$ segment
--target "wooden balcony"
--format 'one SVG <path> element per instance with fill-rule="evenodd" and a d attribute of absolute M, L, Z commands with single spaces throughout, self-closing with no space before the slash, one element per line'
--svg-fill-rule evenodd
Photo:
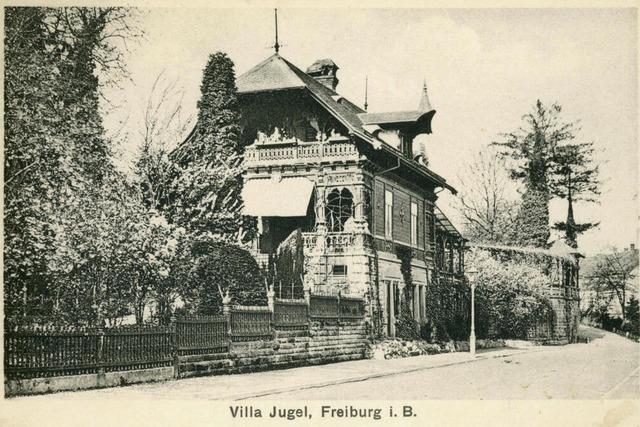
<path fill-rule="evenodd" d="M 336 141 L 314 142 L 294 142 L 283 144 L 254 144 L 247 147 L 245 151 L 244 164 L 245 168 L 251 167 L 293 165 L 302 165 L 320 163 L 349 162 L 354 162 L 359 160 L 360 156 L 355 145 L 345 138 L 344 140 Z"/>

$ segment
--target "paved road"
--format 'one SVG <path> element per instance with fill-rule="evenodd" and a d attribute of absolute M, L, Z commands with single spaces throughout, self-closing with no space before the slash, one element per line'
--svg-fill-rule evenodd
<path fill-rule="evenodd" d="M 622 399 L 640 399 L 639 356 L 639 345 L 616 335 L 607 334 L 589 344 L 575 344 L 563 347 L 547 348 L 543 351 L 518 353 L 505 357 L 485 359 L 475 363 L 456 365 L 325 387 L 277 394 L 269 397 L 277 399 L 386 399 L 398 396 L 404 399 L 597 399 L 605 398 Z"/>
<path fill-rule="evenodd" d="M 22 401 L 56 399 L 209 399 L 240 400 L 253 398 L 314 400 L 361 399 L 588 399 L 615 398 L 640 398 L 639 357 L 640 345 L 617 335 L 586 328 L 585 332 L 595 338 L 591 343 L 554 347 L 538 347 L 522 350 L 511 349 L 485 352 L 472 361 L 467 352 L 391 360 L 367 360 L 240 375 L 227 375 L 81 392 L 18 398 Z"/>

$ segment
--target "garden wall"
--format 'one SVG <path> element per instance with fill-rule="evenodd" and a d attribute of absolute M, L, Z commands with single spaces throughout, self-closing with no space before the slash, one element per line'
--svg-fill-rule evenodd
<path fill-rule="evenodd" d="M 256 322 L 258 310 L 251 308 L 255 321 L 244 323 L 252 326 L 252 331 L 247 331 L 241 336 L 231 335 L 228 350 L 214 353 L 180 356 L 177 374 L 180 378 L 206 375 L 249 372 L 263 370 L 276 369 L 360 359 L 367 357 L 369 347 L 364 317 L 364 307 L 362 299 L 352 298 L 344 298 L 312 295 L 306 300 L 273 300 L 272 335 L 260 335 L 269 329 L 265 327 L 265 320 Z M 245 307 L 236 310 L 249 310 Z"/>
<path fill-rule="evenodd" d="M 361 299 L 307 294 L 304 300 L 278 300 L 270 293 L 268 307 L 231 306 L 225 300 L 224 315 L 194 318 L 175 319 L 170 327 L 152 326 L 103 329 L 62 328 L 37 328 L 5 330 L 5 395 L 31 394 L 115 386 L 196 376 L 247 372 L 360 359 L 366 357 L 369 348 L 364 318 L 364 305 Z"/>

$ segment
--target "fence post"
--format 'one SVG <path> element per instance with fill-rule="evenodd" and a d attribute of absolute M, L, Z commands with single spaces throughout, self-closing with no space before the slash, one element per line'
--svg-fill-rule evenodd
<path fill-rule="evenodd" d="M 305 285 L 304 290 L 304 298 L 306 302 L 307 320 L 308 325 L 310 325 L 310 315 L 311 295 L 311 287 L 307 285 Z"/>
<path fill-rule="evenodd" d="M 275 291 L 273 290 L 273 286 L 272 284 L 267 292 L 267 303 L 270 313 L 270 329 L 271 329 L 274 336 L 275 336 L 275 329 L 274 325 L 275 321 Z"/>
<path fill-rule="evenodd" d="M 338 334 L 339 334 L 341 322 L 340 316 L 341 312 L 341 292 L 339 289 L 337 296 L 337 318 Z"/>
<path fill-rule="evenodd" d="M 275 292 L 273 289 L 273 285 L 271 285 L 268 290 L 267 293 L 267 304 L 271 312 L 274 312 L 275 298 Z"/>
<path fill-rule="evenodd" d="M 175 317 L 176 316 L 172 316 L 170 320 L 171 327 L 170 329 L 172 344 L 172 354 L 174 371 L 173 376 L 176 380 L 179 376 L 179 361 L 178 348 L 177 325 L 177 321 Z"/>
<path fill-rule="evenodd" d="M 104 362 L 104 329 L 100 328 L 97 333 L 97 339 L 98 337 L 97 346 L 97 353 L 96 357 L 98 366 L 97 379 L 97 387 L 106 387 L 106 378 Z"/>
<path fill-rule="evenodd" d="M 231 298 L 229 294 L 229 291 L 227 290 L 225 295 L 222 300 L 223 308 L 223 314 L 227 320 L 227 330 L 228 338 L 230 341 L 232 333 L 231 316 Z"/>

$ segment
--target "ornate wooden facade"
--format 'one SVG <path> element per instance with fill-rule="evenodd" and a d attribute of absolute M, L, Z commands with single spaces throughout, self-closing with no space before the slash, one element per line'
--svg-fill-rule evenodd
<path fill-rule="evenodd" d="M 464 269 L 464 239 L 435 205 L 437 189 L 455 190 L 440 176 L 431 171 L 420 156 L 414 158 L 412 146 L 415 135 L 431 133 L 431 120 L 435 112 L 430 106 L 425 86 L 418 110 L 369 114 L 335 92 L 337 66 L 330 60 L 319 61 L 304 73 L 277 53 L 239 77 L 237 81 L 242 111 L 245 144 L 243 196 L 246 214 L 258 218 L 258 237 L 254 243 L 256 258 L 263 263 L 285 238 L 298 228 L 303 232 L 305 255 L 305 284 L 316 292 L 348 294 L 365 297 L 368 320 L 386 335 L 394 336 L 404 282 L 398 252 L 401 247 L 411 252 L 412 292 L 405 292 L 414 317 L 418 322 L 426 321 L 425 302 L 427 283 L 442 274 L 454 280 L 461 279 Z"/>

